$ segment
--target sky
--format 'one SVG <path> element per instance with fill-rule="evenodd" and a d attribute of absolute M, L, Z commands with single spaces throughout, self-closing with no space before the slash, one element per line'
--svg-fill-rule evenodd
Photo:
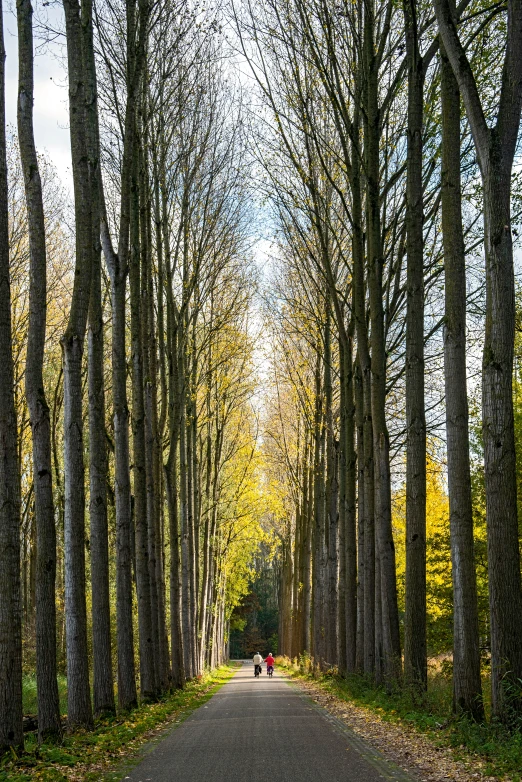
<path fill-rule="evenodd" d="M 35 58 L 34 113 L 34 124 L 36 144 L 39 152 L 47 152 L 55 167 L 62 183 L 68 192 L 72 194 L 72 182 L 66 81 L 63 66 L 60 58 L 62 46 L 56 43 L 44 51 L 38 51 Z M 4 7 L 4 34 L 6 53 L 6 122 L 16 130 L 18 67 L 15 3 L 11 2 Z M 61 16 L 61 8 L 56 6 L 51 9 L 50 18 L 59 23 Z"/>

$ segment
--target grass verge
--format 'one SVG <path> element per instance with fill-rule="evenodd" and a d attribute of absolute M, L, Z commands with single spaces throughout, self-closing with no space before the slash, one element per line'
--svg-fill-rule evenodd
<path fill-rule="evenodd" d="M 517 729 L 511 731 L 498 722 L 479 724 L 464 718 L 452 717 L 452 690 L 451 679 L 438 672 L 431 672 L 428 690 L 424 699 L 419 703 L 408 691 L 398 691 L 391 694 L 361 676 L 339 677 L 335 672 L 315 675 L 309 669 L 309 660 L 291 661 L 286 658 L 278 658 L 277 664 L 293 678 L 309 680 L 326 692 L 341 700 L 347 701 L 365 709 L 387 722 L 401 723 L 425 735 L 435 746 L 452 748 L 454 758 L 477 771 L 477 775 L 513 782 L 522 782 L 522 725 Z"/>
<path fill-rule="evenodd" d="M 98 721 L 92 732 L 79 732 L 65 736 L 60 744 L 38 745 L 34 734 L 26 735 L 26 748 L 21 757 L 6 756 L 0 764 L 0 782 L 26 782 L 31 779 L 46 782 L 96 782 L 103 780 L 120 778 L 118 769 L 137 756 L 138 750 L 170 724 L 179 724 L 192 712 L 210 698 L 237 671 L 235 666 L 224 666 L 187 684 L 185 689 L 166 696 L 156 703 L 142 705 L 126 715 Z"/>

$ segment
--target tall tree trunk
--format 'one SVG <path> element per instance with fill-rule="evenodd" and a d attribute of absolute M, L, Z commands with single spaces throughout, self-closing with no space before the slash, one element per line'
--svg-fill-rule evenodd
<path fill-rule="evenodd" d="M 190 650 L 193 675 L 199 674 L 197 662 L 198 641 L 197 636 L 197 598 L 198 588 L 196 572 L 196 526 L 197 503 L 197 474 L 196 459 L 197 445 L 194 430 L 194 425 L 196 421 L 196 413 L 193 399 L 195 394 L 194 363 L 196 353 L 195 342 L 195 328 L 196 314 L 193 313 L 192 331 L 189 350 L 187 344 L 186 365 L 186 457 L 187 479 L 187 511 L 189 571 L 189 588 L 188 595 L 190 606 L 190 622 L 192 637 Z M 187 316 L 186 327 L 187 336 L 189 332 L 189 321 Z"/>
<path fill-rule="evenodd" d="M 484 217 L 486 241 L 486 329 L 484 346 L 482 391 L 487 525 L 488 533 L 488 570 L 492 662 L 492 713 L 506 721 L 512 720 L 512 709 L 522 711 L 522 704 L 513 704 L 511 688 L 520 686 L 522 679 L 522 600 L 517 503 L 516 464 L 512 394 L 512 380 L 515 310 L 512 236 L 511 232 L 510 195 L 511 167 L 493 162 L 484 180 Z M 497 138 L 493 144 L 492 158 L 495 162 L 502 155 Z"/>
<path fill-rule="evenodd" d="M 327 605 L 325 621 L 326 639 L 326 651 L 327 661 L 332 665 L 336 665 L 338 648 L 337 635 L 338 605 L 338 551 L 339 547 L 338 522 L 338 470 L 336 448 L 333 427 L 332 353 L 331 338 L 331 315 L 328 307 L 325 326 L 325 345 L 324 368 L 326 445 L 326 507 L 327 523 L 325 527 L 327 566 Z"/>
<path fill-rule="evenodd" d="M 161 396 L 157 428 L 157 437 L 155 449 L 155 468 L 158 474 L 158 500 L 160 511 L 158 520 L 160 527 L 158 535 L 160 545 L 157 564 L 159 591 L 159 626 L 161 650 L 160 666 L 164 682 L 164 688 L 168 688 L 171 680 L 170 654 L 167 627 L 165 568 L 165 527 L 163 489 L 167 485 L 163 469 L 163 443 L 165 442 L 168 408 L 167 359 L 167 349 L 168 341 L 165 328 L 165 288 L 166 282 L 164 252 L 167 246 L 164 242 L 164 231 L 161 204 L 161 189 L 158 147 L 158 141 L 155 137 L 152 144 L 154 201 L 154 213 L 158 275 L 156 284 L 157 298 L 158 362 Z"/>
<path fill-rule="evenodd" d="M 131 248 L 129 274 L 131 301 L 132 380 L 133 481 L 136 555 L 136 585 L 138 609 L 139 642 L 140 656 L 140 693 L 142 699 L 153 700 L 156 696 L 154 669 L 154 652 L 152 634 L 152 618 L 149 561 L 149 549 L 147 515 L 144 388 L 141 292 L 141 268 L 138 173 L 138 152 L 136 148 L 133 164 L 133 180 L 131 200 L 131 221 L 130 226 Z"/>
<path fill-rule="evenodd" d="M 380 134 L 381 120 L 378 102 L 379 86 L 378 70 L 379 63 L 374 40 L 375 21 L 373 5 L 367 4 L 364 10 L 364 39 L 366 112 L 364 126 L 365 157 L 367 186 L 368 246 L 368 269 L 371 333 L 371 403 L 375 475 L 375 532 L 380 570 L 384 661 L 386 680 L 390 684 L 400 678 L 401 666 L 401 655 L 396 581 L 395 550 L 391 522 L 391 486 L 388 430 L 386 420 L 386 352 L 383 305 L 383 268 L 384 264 L 380 210 Z"/>
<path fill-rule="evenodd" d="M 212 339 L 210 337 L 207 358 L 206 356 L 207 366 L 206 413 L 207 420 L 206 432 L 205 477 L 205 501 L 203 543 L 203 563 L 200 610 L 199 610 L 198 633 L 201 641 L 199 664 L 202 669 L 205 665 L 206 653 L 206 632 L 210 574 L 210 557 L 211 493 L 212 471 L 212 422 L 211 395 Z M 211 296 L 209 323 L 209 328 L 212 332 L 213 314 L 213 301 Z"/>
<path fill-rule="evenodd" d="M 181 613 L 181 598 L 179 536 L 178 501 L 176 455 L 176 447 L 171 444 L 171 455 L 165 468 L 165 478 L 169 517 L 171 558 L 170 569 L 170 606 L 171 628 L 172 678 L 174 685 L 177 689 L 183 689 L 185 681 Z"/>
<path fill-rule="evenodd" d="M 178 483 L 178 450 L 180 438 L 181 404 L 179 372 L 181 371 L 178 326 L 178 316 L 175 305 L 173 287 L 166 185 L 165 158 L 163 146 L 161 150 L 159 171 L 161 198 L 161 216 L 165 257 L 167 332 L 168 368 L 168 419 L 170 443 L 167 462 L 164 467 L 169 519 L 170 547 L 170 618 L 171 640 L 171 669 L 174 686 L 179 689 L 184 688 L 185 676 L 181 598 L 182 598 L 180 545 L 180 497 Z M 164 144 L 163 134 L 159 143 Z M 164 129 L 162 123 L 160 130 L 161 135 Z"/>
<path fill-rule="evenodd" d="M 454 631 L 453 638 L 453 678 L 454 710 L 466 713 L 480 721 L 484 717 L 480 669 L 479 632 L 474 554 L 473 517 L 469 449 L 469 419 L 466 368 L 466 276 L 461 194 L 461 152 L 460 137 L 461 129 L 460 94 L 457 82 L 443 46 L 441 45 L 442 163 L 442 221 L 445 280 L 445 308 L 444 351 L 448 480 L 452 566 Z"/>
<path fill-rule="evenodd" d="M 43 376 L 47 308 L 46 241 L 42 189 L 33 129 L 33 98 L 34 94 L 32 8 L 30 0 L 21 0 L 17 5 L 19 65 L 18 133 L 27 207 L 31 270 L 30 279 L 29 326 L 27 342 L 26 375 L 26 390 L 32 433 L 36 531 L 36 653 L 38 716 L 38 737 L 40 742 L 61 736 L 61 724 L 57 678 L 56 635 L 56 539 L 52 478 L 50 414 L 45 394 Z"/>
<path fill-rule="evenodd" d="M 186 406 L 187 393 L 186 388 L 186 347 L 183 335 L 179 347 L 179 366 L 178 389 L 180 422 L 179 429 L 179 454 L 180 509 L 181 527 L 181 557 L 182 593 L 181 597 L 184 664 L 185 675 L 190 679 L 194 677 L 193 655 L 192 651 L 193 639 L 192 617 L 190 596 L 191 582 L 191 553 L 190 546 L 188 482 L 187 449 L 187 429 Z"/>
<path fill-rule="evenodd" d="M 303 618 L 302 622 L 303 632 L 303 650 L 311 655 L 312 650 L 311 626 L 312 606 L 312 557 L 313 535 L 313 504 L 312 500 L 313 494 L 313 435 L 308 433 L 309 441 L 306 473 L 305 477 L 306 485 L 305 522 L 305 536 L 303 542 L 303 555 L 304 559 L 303 572 Z"/>
<path fill-rule="evenodd" d="M 417 0 L 404 0 L 404 10 L 408 67 L 407 181 L 406 191 L 407 263 L 406 361 L 406 426 L 407 432 L 406 471 L 406 562 L 404 668 L 406 681 L 416 691 L 424 691 L 427 686 L 426 594 L 426 432 L 424 386 L 424 331 L 423 196 L 423 113 L 424 65 L 419 49 L 417 13 Z"/>
<path fill-rule="evenodd" d="M 74 286 L 68 325 L 62 340 L 64 365 L 65 564 L 65 597 L 68 682 L 75 685 L 68 688 L 68 727 L 92 727 L 92 710 L 89 680 L 85 570 L 85 481 L 83 433 L 82 388 L 82 361 L 92 279 L 93 247 L 92 216 L 92 200 L 86 132 L 85 91 L 85 72 L 83 59 L 82 22 L 79 3 L 75 0 L 64 0 L 68 64 L 70 131 L 75 206 L 76 258 Z"/>
<path fill-rule="evenodd" d="M 354 385 L 355 413 L 357 433 L 357 623 L 356 646 L 356 659 L 355 663 L 356 671 L 360 673 L 364 672 L 364 652 L 365 648 L 364 637 L 365 619 L 364 576 L 365 572 L 364 565 L 364 548 L 365 518 L 364 501 L 365 497 L 364 440 L 363 387 L 362 373 L 360 367 L 359 355 L 357 353 L 354 366 L 355 381 Z"/>
<path fill-rule="evenodd" d="M 361 181 L 361 168 L 359 162 L 360 151 L 353 142 L 352 153 L 353 165 L 350 183 L 352 194 L 353 228 L 352 241 L 353 271 L 353 305 L 358 351 L 359 384 L 356 388 L 356 398 L 358 402 L 358 459 L 359 481 L 358 529 L 359 609 L 358 607 L 360 661 L 365 673 L 373 675 L 375 667 L 375 517 L 374 459 L 371 382 L 372 362 L 369 347 L 365 291 L 363 221 Z"/>
<path fill-rule="evenodd" d="M 313 467 L 313 520 L 312 588 L 313 658 L 316 666 L 322 667 L 325 657 L 324 630 L 324 530 L 324 472 L 323 449 L 323 405 L 321 375 L 321 360 L 318 352 L 316 357 L 315 380 L 314 444 Z"/>
<path fill-rule="evenodd" d="M 132 525 L 129 446 L 129 412 L 127 400 L 126 375 L 126 349 L 125 344 L 126 324 L 125 309 L 126 271 L 118 260 L 111 277 L 112 323 L 112 373 L 115 457 L 116 554 L 116 614 L 118 665 L 118 702 L 120 710 L 127 711 L 137 704 L 134 655 L 132 591 L 133 532 Z"/>
<path fill-rule="evenodd" d="M 112 376 L 115 456 L 116 553 L 117 637 L 118 659 L 118 700 L 120 709 L 125 711 L 137 705 L 134 653 L 132 603 L 132 569 L 134 545 L 134 535 L 131 500 L 129 432 L 129 415 L 127 391 L 126 332 L 126 283 L 129 270 L 129 256 L 132 168 L 136 138 L 136 104 L 144 42 L 144 11 L 140 15 L 140 34 L 136 46 L 136 15 L 135 0 L 126 0 L 127 61 L 127 90 L 120 191 L 120 213 L 117 254 L 113 249 L 105 206 L 101 176 L 99 182 L 101 209 L 101 235 L 104 254 L 111 280 L 112 332 Z"/>
<path fill-rule="evenodd" d="M 352 318 L 348 331 L 346 344 L 342 348 L 344 355 L 344 382 L 345 389 L 344 394 L 345 414 L 346 418 L 344 438 L 346 454 L 346 484 L 344 534 L 345 565 L 346 569 L 344 610 L 345 620 L 345 629 L 346 669 L 347 673 L 355 672 L 357 636 L 357 553 L 356 530 L 356 459 L 354 438 L 355 434 L 354 421 L 355 417 L 353 379 L 353 358 L 352 351 L 354 322 Z"/>
<path fill-rule="evenodd" d="M 489 596 L 491 629 L 492 714 L 506 722 L 512 720 L 514 711 L 522 710 L 522 703 L 513 701 L 511 689 L 519 686 L 522 679 L 522 599 L 517 501 L 515 445 L 512 388 L 515 312 L 513 253 L 511 222 L 511 176 L 519 133 L 522 99 L 522 3 L 518 0 L 508 0 L 506 43 L 497 120 L 494 126 L 487 125 L 476 81 L 457 31 L 450 0 L 435 0 L 434 4 L 442 40 L 461 92 L 470 124 L 482 177 L 484 210 L 484 237 L 486 264 L 486 314 L 482 377 L 482 398 L 488 556 Z"/>
<path fill-rule="evenodd" d="M 23 747 L 22 702 L 22 656 L 20 558 L 20 495 L 17 450 L 17 422 L 14 401 L 14 381 L 12 347 L 10 279 L 9 272 L 8 195 L 5 124 L 5 54 L 3 30 L 3 8 L 0 2 L 0 365 L 2 369 L 0 377 L 0 754 L 12 747 L 18 748 Z"/>
<path fill-rule="evenodd" d="M 159 525 L 158 477 L 156 467 L 157 421 L 157 385 L 156 356 L 157 352 L 152 283 L 152 252 L 150 192 L 148 172 L 148 125 L 144 119 L 141 132 L 143 142 L 140 146 L 140 175 L 139 184 L 140 206 L 141 262 L 141 308 L 140 313 L 143 360 L 145 464 L 146 488 L 146 507 L 151 617 L 151 644 L 154 684 L 154 690 L 158 695 L 161 691 L 159 666 L 160 660 L 160 646 L 157 567 L 157 536 Z M 144 89 L 143 114 L 147 112 L 147 96 Z"/>
<path fill-rule="evenodd" d="M 92 6 L 91 0 L 85 0 L 82 9 L 82 24 L 85 66 L 86 111 L 87 144 L 89 160 L 92 206 L 93 264 L 89 316 L 88 351 L 89 427 L 89 463 L 90 497 L 89 501 L 92 603 L 93 665 L 93 688 L 94 712 L 96 716 L 115 712 L 112 664 L 110 612 L 109 556 L 108 543 L 107 495 L 108 461 L 105 422 L 104 341 L 101 278 L 100 214 L 99 163 L 96 69 L 94 56 Z"/>

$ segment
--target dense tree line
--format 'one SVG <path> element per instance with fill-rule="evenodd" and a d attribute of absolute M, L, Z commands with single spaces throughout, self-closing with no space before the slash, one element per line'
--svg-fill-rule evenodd
<path fill-rule="evenodd" d="M 266 0 L 235 5 L 233 15 L 241 50 L 257 88 L 255 133 L 260 177 L 277 226 L 275 272 L 265 308 L 273 342 L 271 411 L 267 416 L 265 449 L 274 481 L 287 500 L 278 528 L 284 538 L 282 582 L 284 624 L 279 651 L 293 657 L 308 652 L 317 666 L 366 675 L 390 689 L 404 686 L 421 698 L 427 686 L 427 464 L 447 458 L 452 587 L 454 710 L 482 720 L 481 647 L 491 652 L 492 715 L 508 723 L 519 711 L 522 657 L 521 592 L 516 453 L 512 387 L 515 326 L 514 205 L 519 200 L 517 156 L 522 95 L 522 7 L 520 3 L 387 2 L 336 3 Z M 480 444 L 483 448 L 489 600 L 486 629 L 480 633 L 474 541 L 478 506 L 474 506 L 467 379 L 479 369 L 471 347 L 478 341 L 482 346 L 481 392 L 473 385 L 473 398 L 482 397 Z M 403 490 L 405 521 L 405 587 L 399 605 L 397 579 L 397 544 L 401 536 L 395 506 Z"/>
<path fill-rule="evenodd" d="M 249 578 L 257 557 L 270 611 L 278 607 L 278 651 L 348 675 L 360 674 L 389 689 L 406 688 L 421 700 L 426 689 L 430 612 L 437 544 L 451 560 L 451 583 L 443 583 L 452 623 L 454 710 L 483 720 L 481 649 L 490 655 L 492 716 L 508 724 L 522 711 L 522 602 L 519 513 L 521 456 L 519 368 L 513 367 L 517 310 L 514 243 L 520 211 L 519 143 L 522 100 L 522 1 L 385 0 L 331 3 L 320 0 L 245 0 L 208 8 L 190 0 L 63 0 L 59 18 L 39 16 L 37 30 L 51 46 L 61 28 L 67 70 L 73 201 L 62 193 L 50 161 L 36 149 L 33 121 L 35 29 L 31 0 L 17 0 L 19 74 L 16 135 L 6 133 L 3 28 L 0 37 L 0 749 L 23 746 L 22 671 L 36 669 L 39 741 L 61 737 L 58 676 L 68 676 L 67 729 L 90 729 L 97 717 L 153 700 L 227 658 L 230 626 L 257 628 Z M 264 287 L 264 346 L 255 341 L 260 319 L 254 312 L 258 276 L 252 258 L 256 207 L 267 216 L 276 247 Z M 267 393 L 259 403 L 257 366 L 261 350 Z M 429 514 L 447 514 L 447 540 Z"/>
<path fill-rule="evenodd" d="M 251 169 L 240 86 L 222 55 L 225 40 L 216 9 L 205 11 L 188 2 L 63 2 L 63 20 L 66 45 L 74 206 L 70 209 L 49 161 L 36 151 L 33 123 L 35 37 L 31 2 L 17 3 L 19 75 L 17 136 L 7 138 L 3 112 L 0 166 L 2 259 L 1 374 L 0 748 L 22 747 L 22 672 L 36 667 L 39 741 L 60 737 L 63 730 L 57 676 L 67 674 L 67 730 L 92 727 L 94 719 L 157 697 L 225 660 L 231 611 L 247 588 L 249 560 L 258 542 L 252 532 L 259 515 L 251 312 L 257 277 L 251 261 Z M 39 35 L 53 25 L 39 17 Z"/>

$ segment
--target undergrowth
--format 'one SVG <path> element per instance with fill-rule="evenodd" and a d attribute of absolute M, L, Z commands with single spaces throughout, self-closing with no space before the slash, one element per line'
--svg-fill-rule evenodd
<path fill-rule="evenodd" d="M 353 675 L 346 678 L 339 676 L 335 670 L 320 674 L 312 670 L 309 658 L 303 657 L 292 662 L 286 658 L 278 658 L 278 664 L 294 677 L 313 680 L 323 689 L 336 697 L 353 703 L 377 714 L 385 721 L 402 722 L 427 735 L 436 745 L 452 747 L 456 758 L 467 762 L 480 761 L 480 770 L 484 775 L 517 782 L 522 782 L 522 723 L 511 730 L 495 720 L 480 724 L 466 718 L 452 715 L 452 687 L 451 678 L 445 671 L 438 668 L 430 671 L 428 690 L 421 702 L 405 689 L 390 693 L 383 687 L 378 687 L 370 680 L 360 675 Z M 484 682 L 484 692 L 488 692 L 489 682 L 486 678 Z"/>
<path fill-rule="evenodd" d="M 224 666 L 218 670 L 205 674 L 186 685 L 185 689 L 166 696 L 156 703 L 142 705 L 127 714 L 101 720 L 96 723 L 93 731 L 65 735 L 60 743 L 38 746 L 36 734 L 26 734 L 25 750 L 18 758 L 14 753 L 0 761 L 0 782 L 26 782 L 30 779 L 45 782 L 95 782 L 121 779 L 122 766 L 132 760 L 141 746 L 152 738 L 154 730 L 171 723 L 178 724 L 213 695 L 233 674 L 237 668 L 231 666 Z M 25 704 L 31 705 L 31 687 L 24 688 Z M 61 682 L 61 689 L 65 690 L 65 682 Z"/>
<path fill-rule="evenodd" d="M 23 711 L 24 715 L 37 715 L 37 691 L 36 676 L 33 674 L 28 674 L 23 677 L 22 685 L 23 689 Z M 60 705 L 60 714 L 67 714 L 67 681 L 65 675 L 58 675 L 58 682 Z"/>

